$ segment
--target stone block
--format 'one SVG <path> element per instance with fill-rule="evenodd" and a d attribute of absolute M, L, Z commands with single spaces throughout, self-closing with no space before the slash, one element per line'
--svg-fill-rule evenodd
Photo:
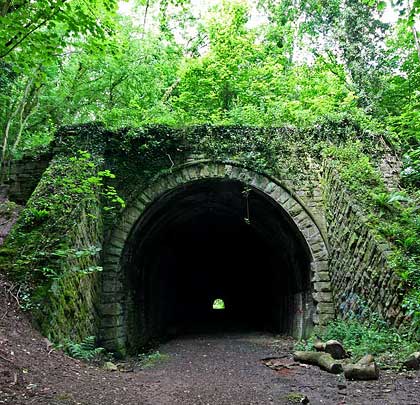
<path fill-rule="evenodd" d="M 120 228 L 115 228 L 112 233 L 112 238 L 111 236 L 112 240 L 114 237 L 119 240 L 125 241 L 127 238 L 129 232 L 127 232 L 124 228 L 124 230 Z"/>
<path fill-rule="evenodd" d="M 323 249 L 316 252 L 313 252 L 313 258 L 316 260 L 323 261 L 328 260 L 328 252 L 325 247 Z"/>
<path fill-rule="evenodd" d="M 225 177 L 231 178 L 232 176 L 233 166 L 229 164 L 226 164 L 225 167 Z"/>
<path fill-rule="evenodd" d="M 318 325 L 322 326 L 327 324 L 334 319 L 334 314 L 325 313 L 322 313 L 318 314 Z"/>
<path fill-rule="evenodd" d="M 125 240 L 116 238 L 112 238 L 109 243 L 107 247 L 107 249 L 108 251 L 113 248 L 120 251 L 123 249 L 125 244 Z"/>
<path fill-rule="evenodd" d="M 217 171 L 218 177 L 222 177 L 220 178 L 226 177 L 226 168 L 224 164 L 218 164 L 217 167 Z"/>
<path fill-rule="evenodd" d="M 254 174 L 250 171 L 246 169 L 242 168 L 239 178 L 242 181 L 247 184 L 248 184 L 252 181 L 253 175 Z"/>
<path fill-rule="evenodd" d="M 311 263 L 311 270 L 315 272 L 315 273 L 320 272 L 327 272 L 329 269 L 328 261 L 315 261 Z M 318 280 L 321 281 L 325 281 L 323 280 Z"/>
<path fill-rule="evenodd" d="M 300 204 L 297 203 L 292 206 L 293 207 L 289 210 L 289 214 L 293 217 L 294 222 L 301 228 L 300 223 L 309 217 L 307 213 L 302 207 Z"/>
<path fill-rule="evenodd" d="M 314 292 L 313 295 L 314 300 L 319 303 L 329 303 L 333 302 L 333 297 L 331 292 Z"/>
<path fill-rule="evenodd" d="M 115 279 L 104 279 L 102 283 L 102 291 L 105 293 L 111 293 L 119 291 L 121 291 L 122 287 L 122 283 L 119 281 Z"/>
<path fill-rule="evenodd" d="M 123 309 L 121 304 L 119 303 L 105 303 L 100 305 L 100 312 L 102 316 L 117 316 L 122 314 L 123 313 Z"/>
<path fill-rule="evenodd" d="M 122 249 L 123 248 L 119 247 L 108 246 L 105 251 L 105 253 L 107 257 L 110 256 L 118 258 L 120 258 L 122 253 Z"/>
<path fill-rule="evenodd" d="M 264 189 L 264 193 L 269 195 L 274 191 L 277 186 L 274 182 L 270 181 L 265 187 Z"/>
<path fill-rule="evenodd" d="M 124 321 L 124 317 L 122 316 L 103 316 L 100 323 L 101 327 L 102 328 L 107 329 L 112 328 L 119 327 L 123 326 Z"/>
<path fill-rule="evenodd" d="M 191 180 L 190 175 L 190 171 L 188 167 L 181 169 L 181 175 L 186 181 L 190 181 Z M 171 184 L 169 188 L 173 188 L 173 187 Z M 169 176 L 168 179 L 172 177 L 173 176 Z"/>
<path fill-rule="evenodd" d="M 208 165 L 203 165 L 200 170 L 200 177 L 203 178 L 208 178 L 210 173 Z"/>
<path fill-rule="evenodd" d="M 281 205 L 286 201 L 291 198 L 290 194 L 280 186 L 277 186 L 270 195 L 275 201 Z"/>
<path fill-rule="evenodd" d="M 102 328 L 101 331 L 101 339 L 104 341 L 111 341 L 115 342 L 122 338 L 124 335 L 124 328 L 121 326 L 113 326 L 115 327 L 106 328 Z"/>
<path fill-rule="evenodd" d="M 319 281 L 321 282 L 316 282 L 313 284 L 314 288 L 315 291 L 320 292 L 330 292 L 331 290 L 331 283 L 328 281 Z"/>
<path fill-rule="evenodd" d="M 104 273 L 115 273 L 119 272 L 119 257 L 113 256 L 105 256 L 103 263 L 103 269 Z"/>
<path fill-rule="evenodd" d="M 232 179 L 240 180 L 240 178 L 242 174 L 242 168 L 237 166 L 232 166 L 232 168 L 230 172 L 230 176 L 228 176 Z"/>
<path fill-rule="evenodd" d="M 218 172 L 217 165 L 213 164 L 209 164 L 208 167 L 208 176 L 213 178 L 218 177 Z"/>
<path fill-rule="evenodd" d="M 327 314 L 334 315 L 335 313 L 334 303 L 318 303 L 317 306 L 317 312 L 320 314 Z"/>
<path fill-rule="evenodd" d="M 330 280 L 330 276 L 328 272 L 326 271 L 316 271 L 312 279 L 313 282 L 329 282 Z"/>

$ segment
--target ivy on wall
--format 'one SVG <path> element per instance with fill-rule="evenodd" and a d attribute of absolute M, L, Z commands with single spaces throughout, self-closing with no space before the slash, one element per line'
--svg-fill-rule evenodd
<path fill-rule="evenodd" d="M 66 330 L 66 318 L 72 313 L 77 315 L 78 320 L 72 324 L 87 325 L 91 322 L 88 308 L 82 315 L 83 300 L 78 297 L 77 289 L 81 284 L 94 291 L 95 273 L 102 271 L 100 257 L 102 234 L 102 223 L 100 210 L 111 211 L 124 206 L 124 202 L 118 195 L 112 186 L 104 184 L 105 179 L 115 177 L 110 171 L 103 168 L 104 161 L 101 157 L 79 149 L 73 153 L 56 155 L 27 204 L 0 253 L 1 264 L 20 284 L 20 302 L 23 307 L 32 311 L 43 332 L 56 340 L 60 340 L 67 335 L 84 335 L 83 331 L 74 331 Z"/>
<path fill-rule="evenodd" d="M 412 323 L 415 330 L 420 334 L 420 214 L 419 210 L 420 194 L 417 188 L 410 186 L 396 190 L 388 190 L 371 157 L 363 151 L 364 145 L 360 142 L 354 142 L 349 141 L 343 146 L 332 145 L 324 149 L 325 158 L 336 169 L 345 185 L 360 209 L 364 214 L 371 229 L 375 234 L 378 243 L 384 242 L 388 243 L 393 252 L 387 261 L 405 283 L 407 293 L 403 302 L 407 315 L 412 318 Z"/>
<path fill-rule="evenodd" d="M 118 214 L 131 199 L 150 184 L 158 176 L 164 175 L 180 164 L 184 164 L 188 158 L 237 161 L 251 169 L 294 182 L 297 188 L 310 179 L 319 180 L 323 161 L 327 160 L 336 168 L 352 194 L 369 218 L 369 223 L 379 236 L 395 247 L 393 262 L 397 271 L 410 288 L 404 304 L 418 326 L 419 318 L 418 295 L 420 290 L 418 268 L 419 248 L 417 235 L 419 230 L 418 195 L 408 186 L 405 191 L 389 194 L 377 168 L 379 160 L 388 149 L 383 135 L 370 131 L 348 117 L 343 117 L 339 120 L 326 118 L 310 129 L 282 128 L 255 128 L 239 126 L 224 127 L 207 125 L 179 129 L 162 126 L 151 126 L 137 129 L 127 128 L 111 132 L 99 124 L 65 127 L 58 132 L 52 145 L 56 155 L 24 210 L 18 223 L 1 251 L 0 260 L 27 290 L 27 304 L 33 308 L 45 308 L 39 315 L 40 321 L 50 315 L 44 304 L 53 296 L 64 305 L 62 298 L 66 293 L 66 285 L 74 289 L 83 278 L 94 280 L 100 269 L 100 249 L 107 230 L 118 218 Z M 72 294 L 72 300 L 79 302 L 77 307 L 68 311 L 83 312 L 87 324 L 88 302 L 82 303 L 77 295 Z M 91 335 L 92 330 L 79 330 L 79 338 Z M 59 313 L 61 318 L 75 314 Z M 93 296 L 95 288 L 92 280 L 91 288 Z M 57 303 L 54 312 L 61 311 Z M 84 235 L 83 229 L 88 229 L 88 236 Z M 63 283 L 69 276 L 72 281 Z"/>

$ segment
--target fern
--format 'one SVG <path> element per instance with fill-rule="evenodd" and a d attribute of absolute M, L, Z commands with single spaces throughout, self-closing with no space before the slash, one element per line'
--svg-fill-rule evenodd
<path fill-rule="evenodd" d="M 101 347 L 96 347 L 96 340 L 95 336 L 88 336 L 83 339 L 80 343 L 76 343 L 69 340 L 65 343 L 65 350 L 71 357 L 83 360 L 91 360 L 99 356 L 105 349 Z"/>

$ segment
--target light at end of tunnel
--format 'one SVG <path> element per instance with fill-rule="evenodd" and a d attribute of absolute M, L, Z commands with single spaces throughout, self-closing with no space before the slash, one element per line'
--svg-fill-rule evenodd
<path fill-rule="evenodd" d="M 215 299 L 213 303 L 213 309 L 216 310 L 223 310 L 225 309 L 225 305 L 223 300 L 219 298 L 217 299 Z"/>

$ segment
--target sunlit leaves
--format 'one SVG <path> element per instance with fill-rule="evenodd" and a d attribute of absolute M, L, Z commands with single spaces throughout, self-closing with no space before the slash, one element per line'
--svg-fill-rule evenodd
<path fill-rule="evenodd" d="M 38 59 L 37 63 L 41 63 L 50 58 L 69 44 L 75 38 L 82 36 L 86 37 L 91 35 L 101 38 L 112 32 L 113 26 L 112 16 L 116 10 L 117 0 L 98 0 L 87 2 L 80 0 L 41 0 L 34 2 L 22 2 L 20 7 L 11 7 L 4 11 L 0 16 L 0 58 L 8 58 L 20 64 L 30 63 L 26 58 Z"/>

